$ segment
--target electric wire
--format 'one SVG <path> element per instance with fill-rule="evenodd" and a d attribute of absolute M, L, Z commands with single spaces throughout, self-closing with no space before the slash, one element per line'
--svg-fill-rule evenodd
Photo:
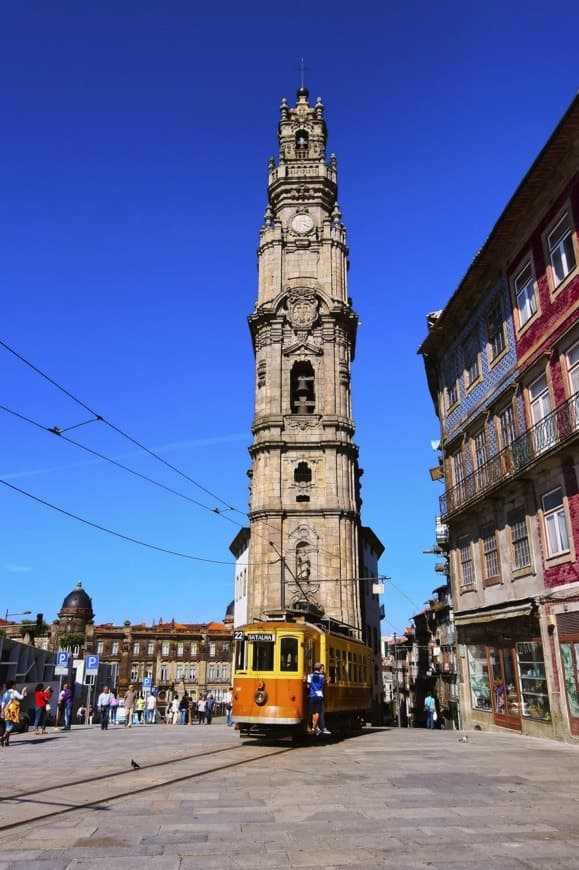
<path fill-rule="evenodd" d="M 38 367 L 32 363 L 5 342 L 0 339 L 0 346 L 6 350 L 72 400 L 91 414 L 95 418 L 95 422 L 102 422 L 130 442 L 175 472 L 214 499 L 224 505 L 230 510 L 244 514 L 242 511 L 230 505 L 224 500 L 186 474 L 180 469 L 170 463 L 158 454 L 121 429 L 101 415 L 96 412 L 89 406 Z"/>
<path fill-rule="evenodd" d="M 223 510 L 209 506 L 142 473 L 128 466 L 65 435 L 63 430 L 59 430 L 55 427 L 50 428 L 18 412 L 0 404 L 0 410 L 12 415 L 44 431 L 51 432 L 56 435 L 62 440 L 75 446 L 96 457 L 154 485 L 225 519 L 237 526 L 242 528 L 242 524 L 227 516 Z"/>
<path fill-rule="evenodd" d="M 14 491 L 26 496 L 38 503 L 86 525 L 121 539 L 149 549 L 186 559 L 206 563 L 232 566 L 236 563 L 230 561 L 218 560 L 183 553 L 145 542 L 96 523 L 71 512 L 16 486 L 5 480 L 0 478 L 0 483 Z"/>

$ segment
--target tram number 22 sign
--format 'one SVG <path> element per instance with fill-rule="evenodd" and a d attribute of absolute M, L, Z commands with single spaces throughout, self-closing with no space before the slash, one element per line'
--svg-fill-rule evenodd
<path fill-rule="evenodd" d="M 236 630 L 234 633 L 234 640 L 238 641 L 242 641 L 244 640 L 252 642 L 264 642 L 275 643 L 275 634 L 267 632 L 254 632 L 246 633 L 242 630 Z"/>

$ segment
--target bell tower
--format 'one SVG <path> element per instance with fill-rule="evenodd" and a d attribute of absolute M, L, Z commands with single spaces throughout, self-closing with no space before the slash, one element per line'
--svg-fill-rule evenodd
<path fill-rule="evenodd" d="M 322 100 L 310 106 L 308 89 L 301 86 L 294 107 L 282 99 L 278 129 L 279 157 L 270 158 L 268 172 L 268 202 L 259 236 L 258 257 L 258 297 L 249 322 L 256 364 L 255 399 L 250 478 L 250 528 L 239 534 L 231 547 L 237 558 L 235 624 L 249 622 L 279 608 L 315 609 L 371 634 L 378 624 L 378 602 L 374 594 L 376 613 L 370 618 L 365 602 L 369 585 L 363 579 L 373 575 L 364 564 L 364 541 L 370 534 L 376 563 L 383 547 L 375 536 L 361 525 L 358 449 L 354 442 L 351 394 L 351 366 L 354 356 L 358 318 L 351 305 L 347 288 L 348 254 L 345 229 L 337 199 L 337 165 L 335 155 L 326 156 L 327 131 Z"/>

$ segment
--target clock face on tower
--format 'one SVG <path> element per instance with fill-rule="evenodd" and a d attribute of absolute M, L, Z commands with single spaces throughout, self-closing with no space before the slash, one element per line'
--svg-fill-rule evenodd
<path fill-rule="evenodd" d="M 291 227 L 296 233 L 303 234 L 310 232 L 314 225 L 314 222 L 312 218 L 309 214 L 301 213 L 303 214 L 296 214 L 291 221 Z"/>

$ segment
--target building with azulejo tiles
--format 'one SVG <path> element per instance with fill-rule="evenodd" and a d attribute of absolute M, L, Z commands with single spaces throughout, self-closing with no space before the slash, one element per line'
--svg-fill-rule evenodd
<path fill-rule="evenodd" d="M 579 100 L 577 96 L 515 192 L 445 309 L 428 315 L 428 334 L 420 349 L 441 431 L 441 460 L 446 488 L 440 504 L 442 521 L 448 526 L 448 555 L 458 641 L 461 707 L 464 726 L 486 729 L 509 728 L 527 734 L 573 740 L 579 737 L 579 573 L 576 554 L 579 540 Z"/>

